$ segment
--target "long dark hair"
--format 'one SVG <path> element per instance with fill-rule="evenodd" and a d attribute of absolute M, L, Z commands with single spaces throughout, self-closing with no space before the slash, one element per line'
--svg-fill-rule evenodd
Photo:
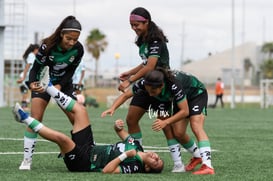
<path fill-rule="evenodd" d="M 143 43 L 149 43 L 155 40 L 161 41 L 164 42 L 168 42 L 168 40 L 166 36 L 164 34 L 161 28 L 160 28 L 152 21 L 151 16 L 149 12 L 149 11 L 142 7 L 138 7 L 134 9 L 130 14 L 131 15 L 133 14 L 141 16 L 148 20 L 148 32 L 147 36 L 143 37 L 141 36 L 137 37 L 136 41 L 135 42 L 136 45 L 139 46 Z"/>
<path fill-rule="evenodd" d="M 81 30 L 81 25 L 79 21 L 73 16 L 67 16 L 56 29 L 54 33 L 48 37 L 43 40 L 43 43 L 46 44 L 46 54 L 48 54 L 51 49 L 62 40 L 61 33 L 63 33 L 66 31 L 76 31 L 80 32 Z"/>
<path fill-rule="evenodd" d="M 169 85 L 173 83 L 174 83 L 175 78 L 172 71 L 171 70 L 158 67 L 154 70 L 149 71 L 144 77 L 144 85 L 148 85 L 154 87 L 152 88 L 157 88 L 161 87 L 164 82 Z"/>
<path fill-rule="evenodd" d="M 27 48 L 22 56 L 24 61 L 26 62 L 27 56 L 28 58 L 29 53 L 33 52 L 35 49 L 39 49 L 39 45 L 37 44 L 30 44 Z"/>

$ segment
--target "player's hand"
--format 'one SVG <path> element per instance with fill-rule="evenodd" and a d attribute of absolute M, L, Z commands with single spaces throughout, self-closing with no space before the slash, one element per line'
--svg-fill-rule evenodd
<path fill-rule="evenodd" d="M 121 131 L 124 127 L 124 121 L 120 119 L 119 119 L 115 121 L 114 128 L 116 131 Z"/>
<path fill-rule="evenodd" d="M 152 126 L 152 130 L 155 131 L 159 131 L 166 127 L 167 124 L 166 121 L 160 119 L 156 119 L 153 123 Z"/>
<path fill-rule="evenodd" d="M 109 109 L 101 113 L 101 117 L 106 117 L 104 116 L 108 115 L 112 116 L 113 115 L 115 111 L 113 109 Z"/>
<path fill-rule="evenodd" d="M 130 82 L 128 81 L 124 81 L 119 85 L 118 90 L 124 92 L 125 92 L 126 88 L 128 88 L 130 86 Z"/>
<path fill-rule="evenodd" d="M 119 78 L 122 82 L 123 81 L 127 80 L 130 76 L 130 74 L 126 72 L 125 72 L 123 73 L 119 76 Z"/>
<path fill-rule="evenodd" d="M 22 83 L 24 79 L 22 78 L 21 78 L 16 81 L 18 84 Z"/>
<path fill-rule="evenodd" d="M 30 88 L 32 91 L 41 93 L 45 91 L 42 86 L 41 86 L 39 82 L 33 82 L 31 83 L 30 84 Z"/>

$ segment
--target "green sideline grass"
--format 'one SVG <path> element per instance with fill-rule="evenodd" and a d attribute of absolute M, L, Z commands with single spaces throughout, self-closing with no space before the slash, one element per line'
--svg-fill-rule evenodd
<path fill-rule="evenodd" d="M 33 160 L 33 166 L 31 171 L 19 171 L 18 167 L 22 159 L 23 140 L 11 140 L 10 138 L 23 139 L 24 125 L 14 122 L 10 108 L 0 108 L 0 153 L 0 174 L 1 180 L 86 180 L 120 180 L 118 181 L 133 180 L 137 181 L 146 180 L 185 180 L 189 181 L 194 180 L 215 180 L 219 181 L 244 180 L 272 180 L 272 156 L 273 128 L 272 109 L 261 109 L 255 106 L 245 107 L 233 109 L 224 108 L 208 109 L 208 116 L 205 124 L 205 128 L 210 138 L 212 149 L 217 150 L 212 153 L 212 163 L 215 169 L 216 174 L 212 176 L 196 176 L 189 173 L 170 173 L 173 166 L 169 152 L 159 152 L 160 156 L 165 160 L 165 168 L 162 174 L 111 175 L 109 174 L 104 175 L 100 173 L 72 173 L 68 172 L 62 160 L 57 158 L 58 148 L 55 144 L 44 141 L 38 141 L 36 148 L 36 152 L 46 152 L 46 154 L 35 154 Z M 101 112 L 106 108 L 102 106 L 98 108 L 88 108 L 89 116 L 91 119 L 95 139 L 97 143 L 115 143 L 118 139 L 112 128 L 114 120 L 118 118 L 124 118 L 126 114 L 126 109 L 119 109 L 113 117 L 100 118 Z M 68 135 L 71 127 L 67 119 L 57 106 L 51 105 L 48 108 L 44 117 L 44 124 L 50 127 L 63 132 Z M 155 132 L 151 131 L 151 125 L 152 121 L 146 115 L 141 122 L 144 140 L 143 141 L 144 146 L 151 146 L 166 147 L 166 140 L 161 132 Z M 182 152 L 183 161 L 186 163 L 191 159 L 189 153 Z M 188 133 L 192 133 L 188 128 Z M 18 152 L 20 154 L 10 154 Z"/>

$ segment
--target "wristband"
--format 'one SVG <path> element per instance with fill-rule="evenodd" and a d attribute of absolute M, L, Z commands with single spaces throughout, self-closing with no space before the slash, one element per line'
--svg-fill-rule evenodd
<path fill-rule="evenodd" d="M 121 162 L 125 160 L 127 157 L 126 153 L 123 153 L 117 157 L 119 158 Z"/>

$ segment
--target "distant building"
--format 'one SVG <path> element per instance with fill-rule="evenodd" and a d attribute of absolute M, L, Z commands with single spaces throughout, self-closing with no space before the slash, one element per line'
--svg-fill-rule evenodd
<path fill-rule="evenodd" d="M 217 77 L 221 77 L 225 84 L 226 85 L 230 85 L 231 80 L 232 64 L 232 49 L 228 49 L 222 52 L 214 54 L 210 54 L 210 56 L 206 58 L 183 65 L 182 70 L 186 72 L 190 73 L 198 77 L 202 81 L 206 84 L 214 84 L 217 78 Z M 235 59 L 233 64 L 233 68 L 235 77 L 235 84 L 238 85 L 242 84 L 244 81 L 244 85 L 248 86 L 253 85 L 258 85 L 260 74 L 259 66 L 262 59 L 262 54 L 259 47 L 253 42 L 249 42 L 239 46 L 235 47 Z"/>

